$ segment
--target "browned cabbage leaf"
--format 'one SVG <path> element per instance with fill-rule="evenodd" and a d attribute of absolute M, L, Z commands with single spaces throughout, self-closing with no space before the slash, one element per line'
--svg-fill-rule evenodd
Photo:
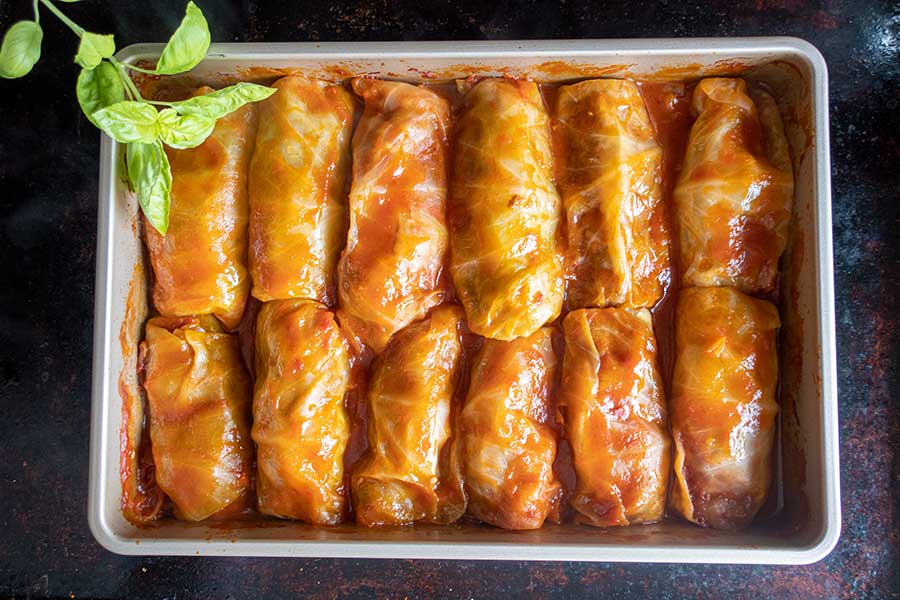
<path fill-rule="evenodd" d="M 240 323 L 249 293 L 250 283 L 246 264 L 248 247 L 247 228 L 248 214 L 247 179 L 257 121 L 257 106 L 249 104 L 218 120 L 213 132 L 204 143 L 194 148 L 179 150 L 166 148 L 173 178 L 168 232 L 163 236 L 145 221 L 144 233 L 154 274 L 153 301 L 158 311 L 165 316 L 182 316 L 213 314 L 220 319 L 227 329 L 234 329 Z M 194 95 L 210 93 L 211 88 L 199 88 Z"/>
<path fill-rule="evenodd" d="M 421 520 L 442 523 L 453 522 L 465 512 L 465 499 L 453 435 L 456 410 L 453 401 L 458 380 L 461 352 L 459 329 L 464 314 L 457 306 L 443 306 L 435 309 L 428 318 L 397 333 L 375 363 L 369 388 L 368 453 L 354 470 L 352 484 L 357 523 L 369 526 L 399 525 Z"/>
<path fill-rule="evenodd" d="M 146 362 L 144 386 L 149 406 L 150 432 L 156 480 L 159 486 L 173 502 L 178 518 L 193 521 L 206 519 L 235 504 L 247 503 L 252 479 L 252 445 L 250 434 L 251 380 L 244 367 L 237 336 L 223 333 L 214 318 L 208 317 L 158 318 L 148 321 L 143 349 Z"/>
<path fill-rule="evenodd" d="M 354 105 L 352 96 L 343 86 L 289 75 L 272 84 L 279 91 L 259 104 L 259 127 L 249 176 L 250 238 L 249 266 L 253 281 L 252 295 L 262 300 L 301 298 L 330 302 L 334 291 L 333 276 L 346 233 L 346 195 L 350 172 L 350 140 L 353 122 Z"/>
<path fill-rule="evenodd" d="M 661 183 L 662 153 L 638 88 L 631 80 L 599 79 L 561 87 L 558 92 L 555 113 L 560 154 L 561 189 L 567 227 L 568 306 L 574 308 L 620 305 L 651 308 L 662 296 L 664 280 L 669 276 L 669 245 Z"/>
<path fill-rule="evenodd" d="M 257 487 L 259 509 L 261 513 L 319 524 L 336 524 L 346 516 L 346 501 L 343 487 L 345 450 L 350 434 L 350 427 L 344 404 L 350 373 L 348 344 L 330 312 L 320 304 L 303 300 L 281 300 L 264 304 L 258 316 L 256 336 L 256 382 L 254 390 L 252 436 L 257 445 L 258 482 Z"/>
<path fill-rule="evenodd" d="M 441 277 L 448 244 L 446 221 L 446 183 L 447 139 L 450 122 L 450 107 L 447 101 L 428 89 L 403 83 L 369 79 L 355 79 L 352 88 L 365 100 L 365 110 L 353 138 L 353 181 L 350 196 L 350 221 L 347 243 L 339 261 L 338 286 L 342 324 L 347 324 L 359 338 L 377 352 L 381 351 L 392 334 L 422 317 L 445 297 L 446 289 Z"/>
<path fill-rule="evenodd" d="M 780 324 L 777 310 L 770 302 L 752 298 L 733 288 L 690 288 L 682 291 L 676 313 L 676 359 L 670 408 L 675 449 L 675 480 L 671 506 L 687 519 L 699 524 L 716 528 L 736 529 L 748 526 L 766 498 L 772 477 L 771 457 L 778 407 L 776 400 L 777 366 L 776 331 Z"/>
<path fill-rule="evenodd" d="M 564 286 L 558 236 L 561 202 L 552 181 L 549 121 L 538 86 L 528 81 L 489 79 L 477 84 L 467 95 L 456 129 L 454 167 L 451 183 L 451 271 L 456 290 L 465 309 L 469 327 L 477 334 L 496 339 L 507 340 L 530 335 L 559 315 L 562 306 Z"/>
<path fill-rule="evenodd" d="M 557 363 L 552 344 L 552 329 L 543 327 L 531 335 L 507 342 L 488 339 L 475 357 L 468 395 L 460 417 L 459 428 L 465 484 L 469 499 L 468 511 L 475 517 L 487 523 L 507 529 L 535 529 L 541 526 L 559 499 L 560 487 L 552 470 L 557 450 L 557 434 L 553 426 L 555 411 L 551 397 Z"/>
<path fill-rule="evenodd" d="M 767 292 L 774 288 L 779 258 L 785 249 L 793 195 L 793 175 L 789 151 L 777 105 L 770 95 L 758 89 L 748 94 L 746 84 L 742 79 L 712 78 L 700 81 L 693 94 L 693 110 L 698 116 L 690 134 L 681 173 L 674 192 L 674 198 L 680 231 L 681 270 L 685 286 L 733 286 L 747 293 Z"/>
<path fill-rule="evenodd" d="M 645 309 L 610 308 L 577 310 L 568 314 L 563 322 L 565 341 L 560 401 L 565 417 L 565 430 L 572 452 L 577 484 L 570 502 L 580 514 L 580 520 L 595 526 L 625 525 L 658 521 L 663 518 L 671 460 L 671 451 L 662 381 L 657 370 L 656 345 L 650 313 Z"/>

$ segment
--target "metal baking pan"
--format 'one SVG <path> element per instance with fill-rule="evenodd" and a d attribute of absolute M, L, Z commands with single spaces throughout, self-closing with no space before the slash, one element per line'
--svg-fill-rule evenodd
<path fill-rule="evenodd" d="M 105 548 L 120 554 L 492 559 L 797 564 L 816 562 L 833 550 L 840 533 L 840 515 L 827 84 L 827 71 L 823 57 L 811 44 L 795 38 L 770 38 L 392 43 L 305 43 L 213 44 L 208 57 L 187 76 L 191 83 L 221 83 L 234 76 L 273 75 L 271 69 L 285 69 L 333 79 L 365 74 L 416 81 L 463 77 L 473 74 L 526 76 L 549 82 L 601 76 L 643 79 L 693 79 L 708 75 L 738 75 L 767 83 L 780 102 L 795 160 L 796 192 L 790 244 L 783 261 L 782 295 L 780 492 L 777 513 L 738 533 L 707 530 L 672 519 L 658 524 L 601 530 L 585 526 L 547 525 L 536 531 L 518 532 L 468 525 L 371 530 L 349 524 L 329 529 L 292 522 L 246 523 L 228 526 L 165 521 L 143 529 L 126 522 L 121 512 L 120 449 L 123 403 L 121 394 L 135 389 L 135 360 L 146 310 L 146 268 L 141 244 L 137 202 L 122 183 L 119 146 L 105 135 L 101 144 L 89 507 L 89 523 L 94 536 Z M 133 45 L 116 55 L 123 63 L 158 57 L 163 45 Z"/>

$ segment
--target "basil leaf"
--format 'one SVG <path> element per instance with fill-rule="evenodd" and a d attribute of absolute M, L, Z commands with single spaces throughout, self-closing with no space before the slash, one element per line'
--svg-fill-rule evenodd
<path fill-rule="evenodd" d="M 171 168 L 161 142 L 157 140 L 151 143 L 128 143 L 126 156 L 128 176 L 132 186 L 136 193 L 142 210 L 148 221 L 160 234 L 165 235 L 168 227 L 172 180 Z"/>
<path fill-rule="evenodd" d="M 11 26 L 4 37 L 0 49 L 0 77 L 8 79 L 20 78 L 28 74 L 40 57 L 42 37 L 42 30 L 39 24 L 33 21 L 19 21 Z"/>
<path fill-rule="evenodd" d="M 205 95 L 193 97 L 186 100 L 171 103 L 172 108 L 182 115 L 192 114 L 205 116 L 214 119 L 218 119 L 236 110 L 246 104 L 262 100 L 270 96 L 278 90 L 272 88 L 250 83 L 242 82 Z"/>
<path fill-rule="evenodd" d="M 176 74 L 190 70 L 195 66 L 205 57 L 210 44 L 210 34 L 207 22 L 199 8 L 192 1 L 187 4 L 185 16 L 177 29 L 164 48 L 155 70 L 156 74 Z"/>
<path fill-rule="evenodd" d="M 92 69 L 99 65 L 103 59 L 111 57 L 115 51 L 114 35 L 101 35 L 85 31 L 82 36 L 77 53 L 75 57 L 75 62 L 86 69 Z"/>
<path fill-rule="evenodd" d="M 76 95 L 84 113 L 95 126 L 102 128 L 94 118 L 93 114 L 101 109 L 105 108 L 123 100 L 125 96 L 124 86 L 116 71 L 115 67 L 109 62 L 103 62 L 93 69 L 83 69 L 79 75 L 76 86 Z"/>
<path fill-rule="evenodd" d="M 156 140 L 158 132 L 157 127 L 157 111 L 153 106 L 146 103 L 133 101 L 121 101 L 99 110 L 93 113 L 94 120 L 99 127 L 112 138 L 122 143 L 150 143 Z"/>
<path fill-rule="evenodd" d="M 216 120 L 205 116 L 192 114 L 180 115 L 174 110 L 169 107 L 159 112 L 158 119 L 158 129 L 160 137 L 165 144 L 177 149 L 191 148 L 202 144 L 213 131 Z"/>

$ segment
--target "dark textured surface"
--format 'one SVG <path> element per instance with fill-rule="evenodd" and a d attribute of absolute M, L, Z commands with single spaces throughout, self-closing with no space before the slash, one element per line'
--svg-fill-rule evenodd
<path fill-rule="evenodd" d="M 825 54 L 830 70 L 842 482 L 844 530 L 837 549 L 823 562 L 806 567 L 778 567 L 316 560 L 129 558 L 109 554 L 94 542 L 87 528 L 86 509 L 97 181 L 98 133 L 79 113 L 73 91 L 77 71 L 71 60 L 76 44 L 69 32 L 46 14 L 44 58 L 27 80 L 0 82 L 0 274 L 0 595 L 139 598 L 337 596 L 422 597 L 580 597 L 651 598 L 702 597 L 879 598 L 900 596 L 900 467 L 895 449 L 900 442 L 900 283 L 900 149 L 897 132 L 900 127 L 900 6 L 896 2 L 765 0 L 750 2 L 684 0 L 664 2 L 653 8 L 634 1 L 585 2 L 379 1 L 356 5 L 327 2 L 202 2 L 216 41 L 397 40 L 756 35 L 792 34 L 811 41 Z M 183 1 L 95 1 L 60 5 L 89 30 L 116 32 L 118 45 L 166 39 L 182 14 Z M 30 11 L 30 1 L 0 1 L 0 25 L 4 29 Z"/>

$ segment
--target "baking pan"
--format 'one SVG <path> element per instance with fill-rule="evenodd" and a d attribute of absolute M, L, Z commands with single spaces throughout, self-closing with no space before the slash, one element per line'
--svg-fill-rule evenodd
<path fill-rule="evenodd" d="M 121 148 L 105 135 L 101 143 L 95 314 L 89 513 L 90 528 L 99 543 L 113 552 L 127 554 L 556 560 L 793 564 L 811 563 L 825 557 L 839 540 L 840 518 L 827 87 L 827 69 L 821 54 L 807 42 L 792 38 L 772 38 L 386 43 L 305 43 L 213 44 L 207 58 L 184 79 L 186 83 L 222 84 L 236 77 L 262 79 L 284 69 L 332 79 L 368 74 L 411 81 L 446 80 L 475 74 L 525 76 L 548 82 L 603 76 L 655 80 L 687 80 L 709 75 L 738 75 L 767 84 L 779 99 L 795 160 L 796 191 L 790 243 L 782 265 L 781 399 L 779 485 L 771 516 L 759 519 L 743 533 L 707 530 L 673 519 L 658 524 L 605 529 L 574 525 L 547 525 L 536 531 L 515 532 L 474 525 L 426 526 L 372 530 L 350 524 L 328 529 L 287 521 L 197 524 L 167 520 L 141 529 L 126 521 L 121 512 L 120 447 L 124 394 L 136 393 L 136 354 L 147 309 L 147 270 L 141 244 L 137 202 L 121 180 Z M 132 45 L 116 55 L 121 62 L 156 59 L 163 45 Z"/>

